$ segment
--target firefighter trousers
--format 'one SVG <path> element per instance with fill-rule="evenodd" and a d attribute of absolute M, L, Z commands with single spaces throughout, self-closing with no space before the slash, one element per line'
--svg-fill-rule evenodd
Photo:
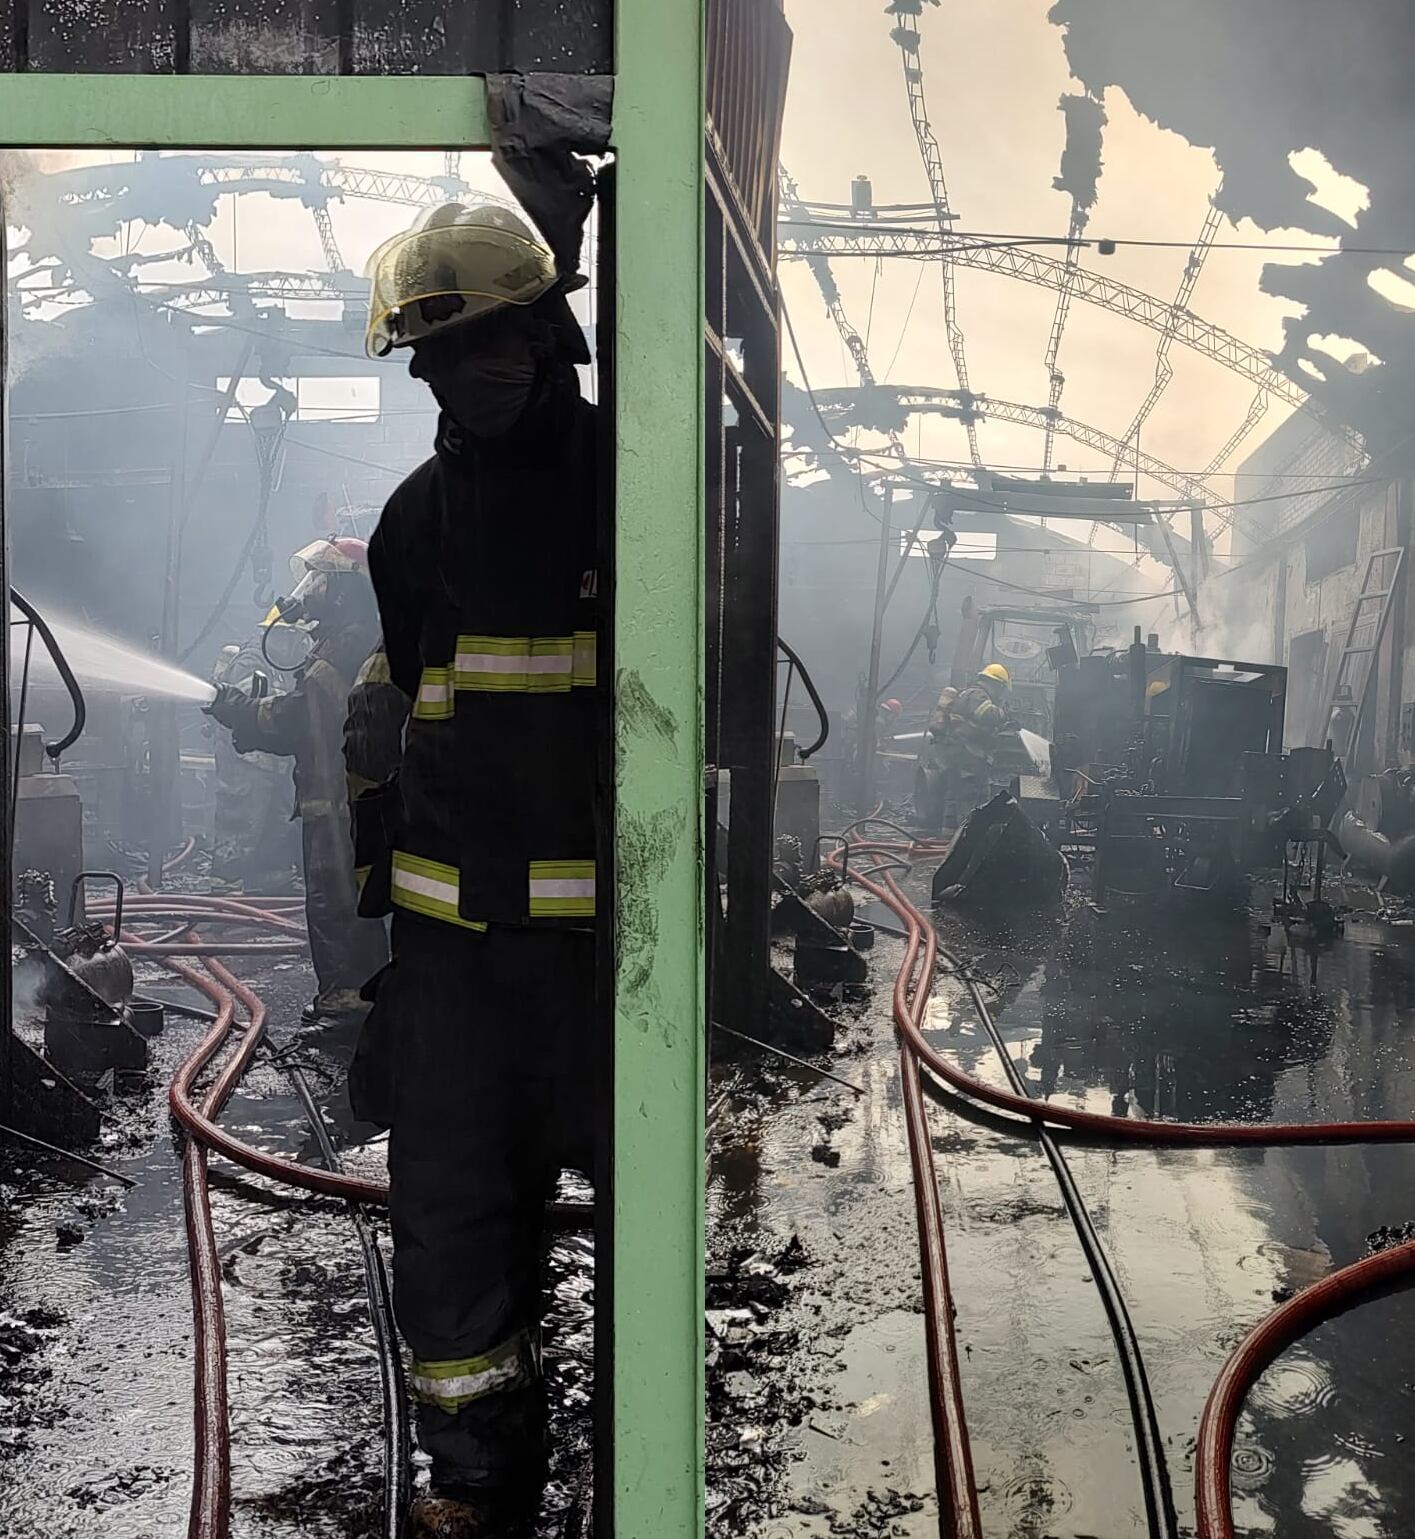
<path fill-rule="evenodd" d="M 418 1404 L 419 1437 L 439 1485 L 522 1490 L 544 1478 L 545 1408 L 539 1357 L 545 1210 L 564 1167 L 594 1174 L 595 1107 L 599 1102 L 593 1043 L 594 936 L 586 933 L 497 927 L 480 934 L 398 911 L 393 920 L 393 962 L 380 978 L 351 1079 L 357 1114 L 390 1124 L 389 1159 L 395 1314 L 414 1359 L 410 1381 Z"/>
<path fill-rule="evenodd" d="M 388 944 L 383 922 L 359 917 L 357 910 L 358 895 L 353 866 L 354 854 L 346 810 L 304 811 L 301 824 L 307 929 L 319 999 L 346 992 L 356 994 L 388 961 Z"/>

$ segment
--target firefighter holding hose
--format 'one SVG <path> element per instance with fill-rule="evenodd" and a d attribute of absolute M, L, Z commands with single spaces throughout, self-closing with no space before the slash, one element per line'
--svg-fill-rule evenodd
<path fill-rule="evenodd" d="M 206 711 L 230 731 L 235 751 L 294 757 L 295 813 L 301 824 L 307 927 L 318 992 L 304 1014 L 308 1024 L 333 1025 L 359 1020 L 366 1010 L 359 989 L 385 964 L 387 953 L 383 925 L 358 918 L 343 755 L 343 730 L 351 684 L 377 639 L 377 623 L 365 542 L 350 538 L 317 540 L 292 557 L 293 592 L 275 606 L 285 626 L 305 625 L 314 643 L 287 694 L 263 695 L 223 683 Z"/>
<path fill-rule="evenodd" d="M 371 257 L 370 354 L 409 348 L 411 375 L 427 384 L 441 408 L 434 455 L 391 496 L 369 549 L 390 678 L 411 704 L 397 776 L 358 800 L 362 913 L 392 912 L 392 964 L 380 980 L 350 1078 L 355 1113 L 388 1126 L 396 1317 L 412 1352 L 420 1440 L 431 1461 L 431 1490 L 414 1506 L 414 1535 L 517 1535 L 534 1517 L 545 1475 L 545 1409 L 539 1343 L 545 1208 L 564 1166 L 592 1173 L 597 1054 L 593 1050 L 597 694 L 596 409 L 581 398 L 574 367 L 589 356 L 549 248 L 507 209 L 449 204 L 433 210 Z"/>
<path fill-rule="evenodd" d="M 969 812 L 989 799 L 992 763 L 999 735 L 1015 726 L 1006 704 L 1011 680 L 1005 665 L 993 662 L 982 668 L 973 684 L 961 690 L 951 687 L 944 688 L 931 714 L 927 734 L 927 764 L 922 780 L 924 805 L 915 808 L 924 822 L 953 828 Z"/>

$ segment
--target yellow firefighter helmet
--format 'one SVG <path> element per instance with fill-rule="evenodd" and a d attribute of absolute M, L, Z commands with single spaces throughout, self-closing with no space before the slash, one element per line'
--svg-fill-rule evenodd
<path fill-rule="evenodd" d="M 451 202 L 426 211 L 410 229 L 379 245 L 365 265 L 364 274 L 371 284 L 365 347 L 370 357 L 385 357 L 393 347 L 410 345 L 442 330 L 483 316 L 506 305 L 528 306 L 553 289 L 557 280 L 554 258 L 547 246 L 515 212 L 495 204 L 467 205 Z"/>

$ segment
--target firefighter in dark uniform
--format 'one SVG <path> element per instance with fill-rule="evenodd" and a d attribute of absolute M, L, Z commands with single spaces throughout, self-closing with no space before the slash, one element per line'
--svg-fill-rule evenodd
<path fill-rule="evenodd" d="M 955 827 L 966 814 L 989 799 L 991 792 L 991 769 L 999 736 L 1015 725 L 1005 705 L 1011 681 L 1005 666 L 993 662 L 981 670 L 974 683 L 961 690 L 950 687 L 943 689 L 930 717 L 927 734 L 928 754 L 936 779 L 935 805 L 945 828 Z"/>
<path fill-rule="evenodd" d="M 376 792 L 395 777 L 401 759 L 404 730 L 411 705 L 408 696 L 393 683 L 386 650 L 381 637 L 356 674 L 348 699 L 348 710 L 344 730 L 344 758 L 351 811 L 365 792 Z"/>
<path fill-rule="evenodd" d="M 420 1440 L 431 1461 L 431 1491 L 414 1506 L 414 1535 L 514 1535 L 532 1520 L 545 1475 L 545 1412 L 539 1344 L 545 1206 L 566 1166 L 592 1175 L 597 1075 L 593 1039 L 597 702 L 596 410 L 580 397 L 574 365 L 589 359 L 548 248 L 506 209 L 446 204 L 371 258 L 370 353 L 411 346 L 410 372 L 429 385 L 441 409 L 434 455 L 391 496 L 369 550 L 391 680 L 412 702 L 397 778 L 358 801 L 359 865 L 369 867 L 360 911 L 392 911 L 392 964 L 380 980 L 350 1081 L 357 1115 L 388 1124 L 396 1315 L 411 1351 Z"/>
<path fill-rule="evenodd" d="M 411 701 L 393 682 L 385 646 L 381 638 L 357 673 L 348 700 L 348 712 L 344 727 L 344 758 L 354 846 L 356 883 L 361 893 L 374 862 L 386 861 L 387 842 L 379 819 L 391 795 L 391 785 L 398 772 Z M 386 894 L 379 908 L 388 906 Z M 376 1086 L 368 1094 L 378 1096 Z"/>
<path fill-rule="evenodd" d="M 236 751 L 293 756 L 296 809 L 301 824 L 307 929 L 318 991 L 305 1012 L 307 1022 L 332 1025 L 359 1018 L 366 1010 L 359 990 L 387 961 L 384 927 L 358 918 L 342 739 L 351 682 L 378 634 L 364 542 L 345 538 L 316 541 L 292 558 L 292 570 L 299 579 L 291 595 L 277 606 L 285 623 L 311 622 L 315 644 L 288 694 L 259 698 L 231 684 L 222 685 L 207 712 L 231 731 Z"/>

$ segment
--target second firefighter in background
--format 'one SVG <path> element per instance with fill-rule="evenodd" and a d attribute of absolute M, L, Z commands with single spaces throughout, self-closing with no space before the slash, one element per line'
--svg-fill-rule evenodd
<path fill-rule="evenodd" d="M 993 767 L 1001 735 L 1016 727 L 1007 705 L 1011 679 L 1003 664 L 991 663 L 981 670 L 974 682 L 961 690 L 949 686 L 942 691 L 931 714 L 927 731 L 927 745 L 916 810 L 926 827 L 953 828 L 974 809 L 991 798 Z"/>
<path fill-rule="evenodd" d="M 292 557 L 293 592 L 275 607 L 282 623 L 307 627 L 313 643 L 307 660 L 294 671 L 293 685 L 286 694 L 262 696 L 228 683 L 220 686 L 207 712 L 231 731 L 234 750 L 294 758 L 295 815 L 300 820 L 308 936 L 318 992 L 304 1013 L 307 1021 L 328 1025 L 358 1019 L 364 1010 L 359 991 L 387 960 L 384 925 L 359 918 L 354 873 L 350 859 L 348 796 L 344 760 L 344 727 L 351 686 L 378 639 L 378 625 L 364 542 L 348 537 L 315 542 Z"/>

